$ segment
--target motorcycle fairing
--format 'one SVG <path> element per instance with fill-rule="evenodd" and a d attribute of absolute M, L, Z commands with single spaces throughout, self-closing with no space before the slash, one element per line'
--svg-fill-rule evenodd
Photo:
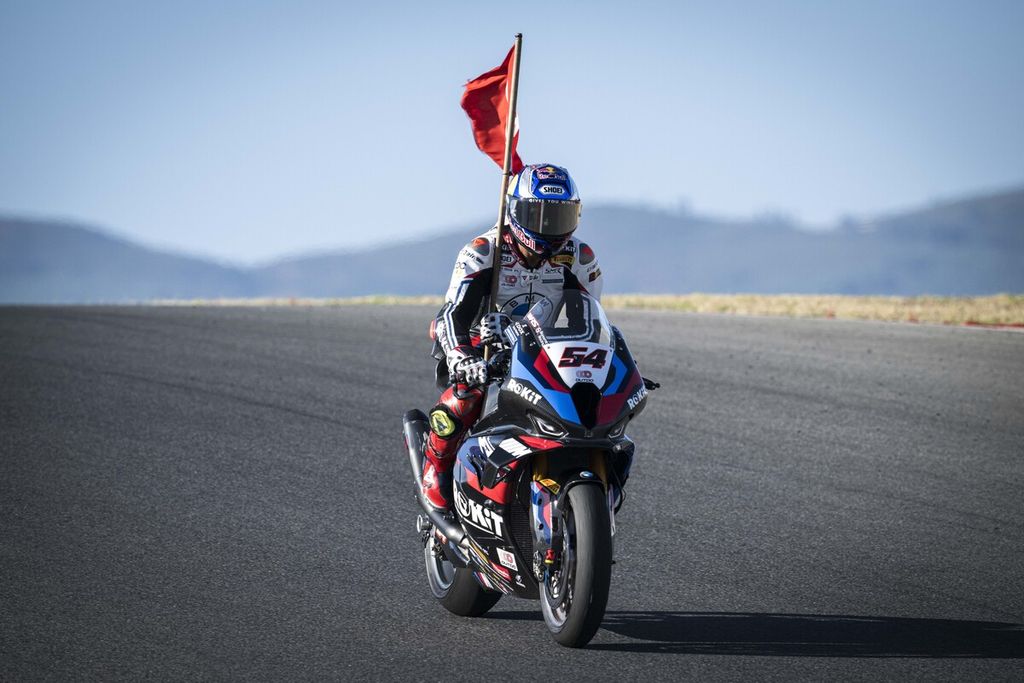
<path fill-rule="evenodd" d="M 570 385 L 566 380 L 569 368 L 558 369 L 549 354 L 549 348 L 572 346 L 594 350 L 604 348 L 599 345 L 568 342 L 551 343 L 543 347 L 536 339 L 526 336 L 533 334 L 531 329 L 519 339 L 513 350 L 509 378 L 536 391 L 556 415 L 569 422 L 581 424 L 580 417 L 570 392 Z M 602 384 L 593 383 L 601 389 L 601 399 L 598 405 L 596 427 L 605 427 L 616 423 L 628 412 L 639 412 L 641 400 L 627 410 L 627 401 L 643 388 L 643 382 L 632 358 L 616 330 L 616 342 L 614 351 L 609 350 L 610 362 L 605 364 Z M 507 378 L 503 386 L 508 386 Z M 639 398 L 645 400 L 645 394 Z"/>
<path fill-rule="evenodd" d="M 524 464 L 537 452 L 552 446 L 561 446 L 556 442 L 522 436 L 499 435 L 469 436 L 460 448 L 453 471 L 454 508 L 469 538 L 474 564 L 487 581 L 478 580 L 484 587 L 529 598 L 537 598 L 537 585 L 532 572 L 531 546 L 519 547 L 524 539 L 516 539 L 512 525 L 517 523 L 528 533 L 529 509 L 517 500 L 516 490 L 528 476 Z M 491 481 L 493 486 L 485 486 L 484 481 Z"/>
<path fill-rule="evenodd" d="M 511 379 L 529 382 L 557 415 L 578 424 L 580 419 L 564 381 L 551 371 L 551 362 L 545 349 L 541 347 L 536 350 L 532 358 L 527 344 L 518 343 L 514 352 L 510 375 Z"/>
<path fill-rule="evenodd" d="M 584 472 L 582 480 L 595 476 L 585 471 L 596 456 L 603 463 L 601 453 L 612 451 L 593 447 L 597 443 L 612 443 L 590 440 L 590 448 L 566 448 L 562 442 L 524 434 L 505 433 L 469 436 L 458 452 L 453 474 L 455 511 L 469 538 L 473 564 L 479 572 L 478 581 L 486 588 L 530 598 L 538 595 L 537 576 L 543 574 L 543 566 L 537 564 L 553 546 L 561 529 L 558 510 L 560 495 L 565 491 L 558 482 L 568 475 L 568 487 L 580 481 L 581 465 Z M 600 475 L 592 481 L 607 488 L 607 476 L 603 465 L 596 468 Z M 484 485 L 493 480 L 494 486 Z"/>
<path fill-rule="evenodd" d="M 470 436 L 461 446 L 457 455 L 457 463 L 461 465 L 465 475 L 465 481 L 473 490 L 495 503 L 504 505 L 510 502 L 511 489 L 509 483 L 510 476 L 525 458 L 539 452 L 563 446 L 557 441 L 521 434 L 517 436 L 497 434 L 493 435 Z"/>
<path fill-rule="evenodd" d="M 538 522 L 534 525 L 535 543 L 536 547 L 550 547 L 553 535 L 552 504 L 553 498 L 552 491 L 544 484 L 536 480 L 531 482 L 531 504 L 532 520 Z"/>

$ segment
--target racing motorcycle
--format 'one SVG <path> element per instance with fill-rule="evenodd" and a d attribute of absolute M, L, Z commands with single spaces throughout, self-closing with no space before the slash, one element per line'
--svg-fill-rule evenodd
<path fill-rule="evenodd" d="M 434 509 L 421 493 L 421 475 L 429 420 L 421 410 L 411 410 L 404 416 L 404 435 L 422 514 L 417 519 L 429 587 L 434 597 L 448 610 L 462 616 L 482 616 L 505 594 L 539 600 L 544 620 L 557 643 L 571 647 L 584 647 L 598 630 L 604 614 L 610 586 L 616 513 L 623 500 L 623 486 L 632 457 L 633 443 L 625 434 L 628 423 L 645 408 L 648 392 L 658 386 L 640 374 L 619 330 L 611 326 L 598 300 L 583 291 L 566 290 L 557 303 L 541 298 L 507 334 L 513 340 L 490 358 L 481 415 L 458 450 L 453 472 L 453 513 L 447 515 Z"/>

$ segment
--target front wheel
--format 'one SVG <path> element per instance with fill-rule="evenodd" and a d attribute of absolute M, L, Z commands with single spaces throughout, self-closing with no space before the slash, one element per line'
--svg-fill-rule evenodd
<path fill-rule="evenodd" d="M 559 564 L 548 573 L 541 590 L 541 607 L 546 624 L 557 642 L 566 647 L 583 647 L 590 641 L 600 626 L 606 608 L 611 576 L 611 536 L 609 515 L 604 494 L 599 486 L 587 484 L 572 487 L 566 495 L 565 509 L 560 511 L 563 524 L 562 549 Z"/>
<path fill-rule="evenodd" d="M 430 533 L 424 548 L 424 557 L 428 581 L 432 594 L 445 608 L 456 615 L 472 617 L 481 616 L 494 606 L 501 597 L 501 593 L 487 591 L 478 584 L 470 569 L 456 567 L 446 559 L 434 534 Z"/>

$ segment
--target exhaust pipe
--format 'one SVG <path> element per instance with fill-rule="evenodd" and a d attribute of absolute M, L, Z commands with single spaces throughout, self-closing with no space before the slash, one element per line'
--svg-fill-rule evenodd
<path fill-rule="evenodd" d="M 447 519 L 426 500 L 422 490 L 422 474 L 426 431 L 429 429 L 427 417 L 423 412 L 417 409 L 408 411 L 403 418 L 403 430 L 415 484 L 416 498 L 427 517 L 437 530 L 461 549 L 468 552 L 469 547 L 464 530 L 458 525 Z"/>

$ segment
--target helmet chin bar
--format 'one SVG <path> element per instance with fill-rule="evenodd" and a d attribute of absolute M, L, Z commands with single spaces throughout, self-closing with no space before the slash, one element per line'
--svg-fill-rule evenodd
<path fill-rule="evenodd" d="M 562 249 L 567 241 L 571 238 L 571 233 L 560 239 L 554 243 L 538 239 L 534 237 L 521 228 L 511 216 L 509 216 L 508 224 L 513 240 L 521 250 L 539 258 L 543 260 L 549 258 Z"/>

